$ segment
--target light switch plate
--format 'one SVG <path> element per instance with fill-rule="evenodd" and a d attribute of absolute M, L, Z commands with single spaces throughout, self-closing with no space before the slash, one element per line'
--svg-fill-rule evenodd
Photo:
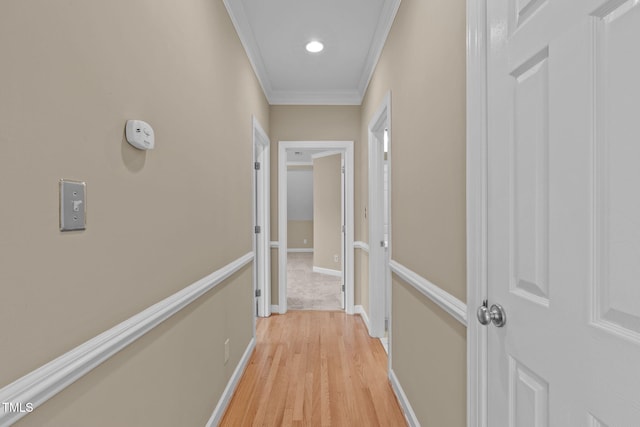
<path fill-rule="evenodd" d="M 82 182 L 66 180 L 60 180 L 60 231 L 84 230 L 86 227 L 86 183 Z"/>

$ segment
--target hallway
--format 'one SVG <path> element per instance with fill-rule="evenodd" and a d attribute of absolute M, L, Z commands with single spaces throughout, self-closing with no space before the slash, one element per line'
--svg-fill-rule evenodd
<path fill-rule="evenodd" d="M 400 426 L 407 425 L 387 378 L 387 356 L 378 340 L 369 337 L 359 316 L 349 316 L 340 312 L 295 311 L 257 320 L 257 346 L 220 426 L 237 426 L 260 425 L 270 426 L 313 425 L 354 426 Z"/>

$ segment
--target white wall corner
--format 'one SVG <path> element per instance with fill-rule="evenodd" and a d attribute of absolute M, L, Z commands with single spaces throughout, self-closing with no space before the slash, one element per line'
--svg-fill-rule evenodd
<path fill-rule="evenodd" d="M 420 427 L 420 423 L 417 418 L 407 397 L 393 369 L 389 369 L 389 379 L 391 383 L 393 389 L 400 404 L 408 424 L 411 427 Z"/>
<path fill-rule="evenodd" d="M 214 427 L 219 425 L 230 402 L 255 348 L 256 341 L 254 336 L 250 341 L 243 355 L 235 369 L 213 412 L 213 413 L 206 425 L 206 427 Z"/>

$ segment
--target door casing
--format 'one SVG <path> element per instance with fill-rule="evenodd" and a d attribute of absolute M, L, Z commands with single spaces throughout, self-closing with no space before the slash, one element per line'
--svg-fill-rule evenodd
<path fill-rule="evenodd" d="M 466 62 L 467 66 L 466 79 L 466 178 L 467 274 L 467 364 L 467 427 L 487 427 L 488 420 L 487 416 L 488 402 L 487 378 L 488 366 L 487 329 L 476 321 L 476 311 L 488 294 L 487 281 L 487 204 L 488 200 L 487 185 L 487 44 L 487 0 L 467 0 L 466 11 L 467 15 L 466 34 L 467 45 Z"/>
<path fill-rule="evenodd" d="M 271 263 L 270 230 L 270 143 L 269 138 L 257 119 L 254 116 L 252 122 L 253 150 L 252 179 L 254 208 L 253 212 L 254 226 L 261 226 L 260 233 L 254 233 L 253 245 L 254 253 L 254 292 L 259 290 L 261 294 L 257 299 L 258 303 L 258 317 L 268 317 L 271 313 L 271 274 L 270 267 Z M 256 162 L 260 163 L 260 170 L 256 171 L 254 167 Z"/>

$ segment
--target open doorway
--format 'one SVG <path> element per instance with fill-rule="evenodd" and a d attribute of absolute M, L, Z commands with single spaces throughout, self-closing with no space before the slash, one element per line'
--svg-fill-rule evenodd
<path fill-rule="evenodd" d="M 287 239 L 288 243 L 287 258 L 287 305 L 289 310 L 343 310 L 345 305 L 344 296 L 343 258 L 344 254 L 344 235 L 342 231 L 344 220 L 342 167 L 344 154 L 342 152 L 311 150 L 297 150 L 287 152 Z"/>
<path fill-rule="evenodd" d="M 353 314 L 353 142 L 333 141 L 279 142 L 279 181 L 279 300 L 278 308 L 280 313 L 285 313 L 289 309 L 345 310 L 349 314 Z"/>

